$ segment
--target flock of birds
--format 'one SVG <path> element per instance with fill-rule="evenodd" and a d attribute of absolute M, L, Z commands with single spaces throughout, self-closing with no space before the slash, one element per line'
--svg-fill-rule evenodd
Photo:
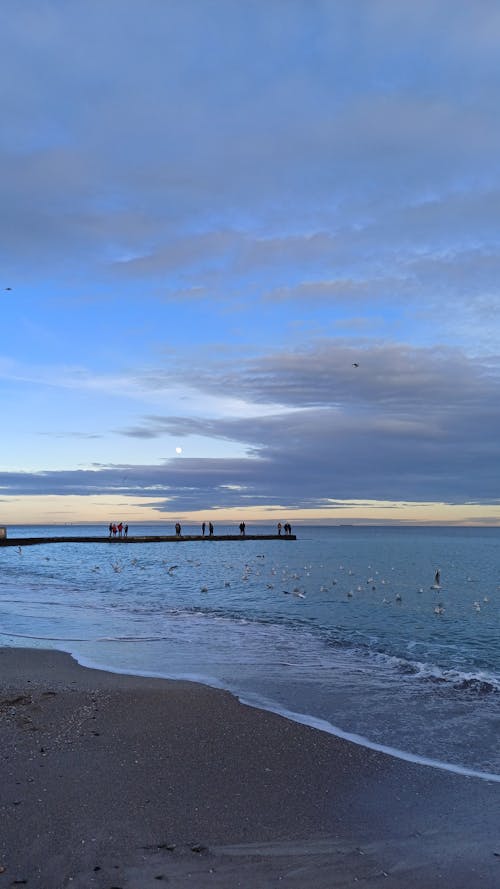
<path fill-rule="evenodd" d="M 284 595 L 304 600 L 307 595 L 305 583 L 312 587 L 315 581 L 299 583 L 306 578 L 311 578 L 315 567 L 311 564 L 303 566 L 302 573 L 287 566 L 283 567 L 273 565 L 264 569 L 266 556 L 260 553 L 256 558 L 256 563 L 246 562 L 243 566 L 226 563 L 221 567 L 232 576 L 232 580 L 225 578 L 222 582 L 224 588 L 230 588 L 233 583 L 255 581 L 264 576 L 263 583 L 267 591 L 278 590 Z M 345 594 L 347 600 L 352 599 L 367 589 L 374 593 L 381 588 L 388 593 L 393 584 L 379 575 L 379 571 L 374 571 L 363 584 L 352 585 L 352 580 L 345 585 L 345 578 L 355 577 L 355 572 L 339 563 L 338 570 L 341 577 L 340 586 L 349 586 Z M 204 565 L 201 560 L 188 558 L 183 565 L 171 564 L 166 558 L 161 561 L 162 570 L 170 578 L 176 577 L 177 569 L 188 567 L 197 569 Z M 143 563 L 137 558 L 132 558 L 128 564 L 117 561 L 109 563 L 112 571 L 119 574 L 129 565 L 134 569 L 144 571 L 150 569 L 154 563 Z M 339 579 L 335 577 L 328 582 L 323 581 L 314 592 L 327 593 L 339 585 Z M 384 595 L 381 601 L 384 605 L 403 602 L 403 596 L 400 591 L 392 595 Z M 442 592 L 440 568 L 435 570 L 434 583 L 430 585 L 430 591 Z M 206 582 L 199 587 L 200 592 L 206 594 L 220 586 L 221 582 L 218 577 L 211 586 Z M 477 598 L 471 603 L 475 612 L 480 612 L 482 605 L 489 603 L 489 598 L 486 594 L 481 601 Z M 442 616 L 446 610 L 442 600 L 433 605 L 434 615 Z M 90 570 L 95 573 L 101 572 L 101 565 L 93 565 Z M 420 586 L 416 591 L 417 595 L 424 593 L 424 588 Z M 324 565 L 318 565 L 319 570 L 324 574 Z M 473 583 L 475 578 L 467 577 L 467 582 Z M 242 571 L 240 577 L 234 577 L 234 573 Z M 23 551 L 20 545 L 17 552 L 22 555 Z M 50 556 L 44 556 L 44 561 L 50 561 Z M 372 571 L 372 566 L 368 564 L 368 569 Z"/>
<path fill-rule="evenodd" d="M 222 581 L 224 588 L 230 588 L 235 581 L 245 583 L 258 580 L 264 574 L 265 589 L 269 591 L 276 590 L 284 595 L 304 600 L 307 594 L 303 580 L 311 577 L 315 567 L 311 564 L 303 566 L 302 572 L 284 567 L 272 566 L 264 572 L 262 560 L 259 565 L 248 562 L 244 563 L 241 575 L 232 581 L 226 578 Z M 381 588 L 388 592 L 393 583 L 380 576 L 378 571 L 374 571 L 366 580 L 364 584 L 350 585 L 345 594 L 347 600 L 352 599 L 368 588 L 374 593 Z M 339 585 L 339 579 L 335 577 L 328 582 L 323 581 L 314 592 L 326 593 Z M 397 592 L 392 596 L 384 594 L 381 604 L 402 603 L 403 597 L 402 592 Z M 172 578 L 176 576 L 179 564 L 169 564 L 168 560 L 162 560 L 162 565 L 167 575 Z M 434 576 L 434 583 L 430 585 L 429 590 L 436 592 L 442 591 L 440 569 L 437 569 Z M 350 578 L 355 577 L 355 572 L 341 564 L 338 567 L 340 576 Z M 433 613 L 438 616 L 444 614 L 446 610 L 442 600 L 433 605 Z M 221 585 L 219 580 L 211 586 L 204 582 L 198 590 L 205 594 Z M 485 595 L 481 603 L 477 598 L 471 605 L 476 612 L 480 612 L 482 603 L 489 603 L 489 597 Z M 235 570 L 239 572 L 241 567 L 226 563 L 222 565 L 225 571 L 234 575 Z M 187 558 L 186 564 L 195 568 L 200 568 L 203 562 Z M 124 570 L 120 562 L 114 562 L 111 567 L 117 574 Z M 130 564 L 144 571 L 146 566 L 139 564 L 139 559 L 132 559 Z M 416 590 L 416 594 L 424 594 L 424 588 L 420 587 Z M 255 559 L 265 560 L 265 555 L 260 554 Z M 474 582 L 473 577 L 468 577 L 467 582 Z M 324 565 L 318 565 L 320 570 L 324 569 Z M 340 580 L 340 586 L 344 585 L 344 580 Z M 370 564 L 367 569 L 372 570 Z M 315 582 L 309 582 L 310 586 Z"/>

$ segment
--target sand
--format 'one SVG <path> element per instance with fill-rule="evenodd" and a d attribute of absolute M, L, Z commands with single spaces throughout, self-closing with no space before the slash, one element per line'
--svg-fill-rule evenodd
<path fill-rule="evenodd" d="M 0 795 L 0 887 L 26 886 L 30 889 L 148 889 L 152 887 L 244 889 L 341 889 L 355 886 L 397 889 L 497 889 L 500 884 L 500 785 L 398 760 L 239 703 L 232 695 L 192 683 L 114 675 L 83 668 L 64 653 L 22 649 L 0 649 L 1 790 Z"/>

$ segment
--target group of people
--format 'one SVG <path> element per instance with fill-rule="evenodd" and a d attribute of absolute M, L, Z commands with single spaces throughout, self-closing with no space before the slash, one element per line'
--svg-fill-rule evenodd
<path fill-rule="evenodd" d="M 182 536 L 182 530 L 180 522 L 176 522 L 175 527 L 175 533 L 177 537 Z M 214 527 L 211 521 L 208 524 L 208 531 L 210 538 L 214 533 Z M 201 524 L 202 536 L 205 537 L 206 535 L 207 525 L 206 521 Z"/>
<path fill-rule="evenodd" d="M 128 537 L 128 524 L 111 522 L 109 525 L 109 537 Z M 285 535 L 290 535 L 292 532 L 291 525 L 288 523 L 283 524 L 278 522 L 277 527 L 279 537 L 283 530 Z M 182 536 L 182 530 L 180 522 L 175 522 L 175 533 L 177 537 Z M 243 520 L 239 525 L 240 535 L 245 536 L 246 530 L 246 525 Z M 208 524 L 208 536 L 212 537 L 214 534 L 214 527 L 211 521 Z M 202 536 L 206 537 L 207 523 L 204 521 L 201 526 Z"/>
<path fill-rule="evenodd" d="M 117 525 L 114 521 L 109 524 L 109 537 L 117 537 L 128 536 L 128 524 L 124 524 L 120 521 Z"/>
<path fill-rule="evenodd" d="M 282 530 L 284 530 L 285 535 L 291 535 L 292 531 L 291 526 L 289 523 L 285 523 L 283 526 L 281 522 L 278 522 L 277 526 L 278 534 L 280 537 L 282 533 Z"/>
<path fill-rule="evenodd" d="M 292 531 L 291 524 L 287 522 L 283 526 L 281 522 L 278 522 L 277 526 L 278 534 L 280 537 L 283 530 L 285 535 L 291 535 Z M 246 532 L 246 525 L 244 521 L 239 522 L 239 531 L 241 536 L 245 536 Z M 182 535 L 181 523 L 176 522 L 175 527 L 175 533 L 178 538 Z M 211 521 L 208 524 L 208 536 L 212 537 L 214 533 L 214 527 Z M 207 529 L 207 523 L 204 521 L 201 526 L 202 536 L 205 537 Z"/>
<path fill-rule="evenodd" d="M 214 527 L 211 521 L 208 523 L 208 527 L 209 537 L 213 536 L 214 532 Z M 207 525 L 204 521 L 201 526 L 202 532 L 202 533 L 203 538 L 206 534 L 206 531 Z"/>

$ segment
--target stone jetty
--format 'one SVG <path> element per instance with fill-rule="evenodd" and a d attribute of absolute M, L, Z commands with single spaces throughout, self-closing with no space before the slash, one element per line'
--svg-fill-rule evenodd
<path fill-rule="evenodd" d="M 268 540 L 285 541 L 296 540 L 296 535 L 292 534 L 283 535 L 273 534 L 215 535 L 160 535 L 152 535 L 144 536 L 132 535 L 119 537 L 106 535 L 98 536 L 59 536 L 0 538 L 0 547 L 11 546 L 21 547 L 26 546 L 59 543 L 100 543 L 116 546 L 145 543 L 178 543 L 196 541 L 211 543 L 217 541 L 237 541 L 242 542 L 255 540 L 260 541 Z"/>

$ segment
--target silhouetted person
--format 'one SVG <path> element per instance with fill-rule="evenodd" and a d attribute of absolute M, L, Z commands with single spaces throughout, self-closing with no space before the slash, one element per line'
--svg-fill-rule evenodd
<path fill-rule="evenodd" d="M 212 522 L 209 522 L 209 536 L 213 536 L 214 530 L 214 528 Z"/>
<path fill-rule="evenodd" d="M 175 525 L 175 530 L 176 536 L 180 537 L 181 535 L 181 526 L 179 522 L 178 521 Z"/>
<path fill-rule="evenodd" d="M 203 538 L 205 536 L 206 524 L 207 523 L 203 522 L 201 527 L 202 529 L 202 534 Z"/>
<path fill-rule="evenodd" d="M 278 522 L 277 528 L 278 532 L 278 535 L 281 536 L 282 529 L 282 525 L 281 522 Z"/>

